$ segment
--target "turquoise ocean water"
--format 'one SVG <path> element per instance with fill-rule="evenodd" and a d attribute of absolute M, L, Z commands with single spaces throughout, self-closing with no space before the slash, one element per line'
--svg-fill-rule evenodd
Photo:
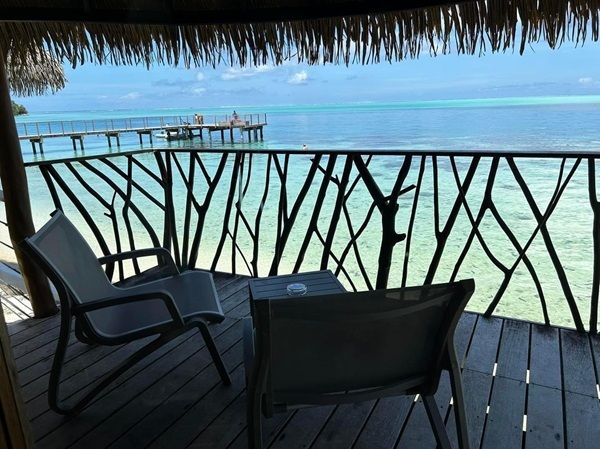
<path fill-rule="evenodd" d="M 239 114 L 266 113 L 268 122 L 262 142 L 245 143 L 236 133 L 235 149 L 300 149 L 304 143 L 311 149 L 470 151 L 514 151 L 531 153 L 531 157 L 517 160 L 518 166 L 541 210 L 545 209 L 554 191 L 560 171 L 560 159 L 535 159 L 535 152 L 600 151 L 600 96 L 579 97 L 541 97 L 411 102 L 234 107 Z M 592 215 L 588 190 L 587 162 L 582 161 L 547 225 L 581 311 L 584 324 L 588 321 L 592 279 Z M 423 279 L 435 247 L 433 224 L 432 166 L 429 158 L 425 168 L 410 257 L 409 283 L 419 283 Z M 493 193 L 496 206 L 523 246 L 535 228 L 536 222 L 507 164 L 501 160 Z M 200 103 L 195 109 L 92 111 L 56 113 L 34 113 L 17 119 L 20 128 L 37 121 L 106 120 L 128 117 L 192 115 L 199 112 L 208 118 L 230 114 L 234 108 L 203 108 Z M 541 281 L 552 323 L 569 326 L 573 324 L 560 284 L 542 238 L 538 235 L 527 252 Z M 521 263 L 515 271 L 497 311 L 501 314 L 541 321 L 541 311 L 539 297 L 529 272 Z M 478 292 L 469 306 L 474 310 L 484 310 L 502 282 L 503 275 L 490 261 L 476 238 L 457 277 L 475 276 Z M 468 215 L 462 210 L 444 252 L 436 278 L 440 282 L 448 279 L 472 227 Z M 481 225 L 481 234 L 497 259 L 509 267 L 517 256 L 513 247 L 491 215 L 487 213 Z M 45 184 L 36 169 L 28 169 L 30 188 L 36 224 L 43 223 L 52 207 Z M 438 166 L 442 226 L 456 195 L 456 184 L 449 160 L 444 157 Z M 361 251 L 365 264 L 372 273 L 377 261 L 381 231 L 377 213 L 361 237 Z M 370 168 L 384 192 L 390 190 L 402 161 L 401 157 L 375 156 Z M 467 198 L 474 215 L 478 213 L 490 166 L 490 159 L 486 158 L 480 164 Z M 266 156 L 257 156 L 254 167 L 256 178 L 251 184 L 244 205 L 250 210 L 257 207 L 262 191 Z M 221 144 L 219 139 L 166 142 L 154 139 L 154 147 L 231 148 L 231 143 Z M 69 138 L 46 139 L 44 159 L 74 156 Z M 371 202 L 367 189 L 357 188 L 350 203 L 356 224 L 366 215 Z M 309 167 L 309 156 L 295 156 L 289 190 L 297 193 Z M 401 198 L 396 229 L 405 233 L 414 196 L 410 193 Z M 104 136 L 88 136 L 85 141 L 85 156 L 109 152 Z M 398 284 L 405 241 L 396 247 L 390 284 Z M 136 133 L 121 136 L 121 152 L 140 148 Z M 210 254 L 216 245 L 219 235 L 217 231 L 206 234 L 203 253 Z M 276 197 L 274 193 L 266 206 L 265 219 L 276 222 Z M 471 161 L 470 157 L 457 158 L 457 167 L 463 179 Z M 416 183 L 420 161 L 416 158 L 405 184 Z M 312 211 L 309 200 L 299 213 L 299 223 L 307 222 Z M 360 271 L 350 256 L 347 269 L 354 278 L 361 279 Z M 25 161 L 35 160 L 29 142 L 22 141 Z M 216 211 L 208 220 L 208 229 L 218 229 L 220 217 Z M 182 208 L 186 187 L 176 184 L 174 190 Z M 224 187 L 215 194 L 214 204 L 224 203 L 227 193 Z M 311 246 L 307 260 L 320 261 L 319 249 Z M 290 255 L 296 251 L 302 239 L 290 239 Z M 208 171 L 216 169 L 218 158 L 207 157 Z M 262 271 L 268 271 L 269 256 L 258 261 Z M 327 199 L 322 215 L 333 209 L 332 198 Z M 294 260 L 282 260 L 282 270 L 291 269 Z M 339 253 L 347 240 L 340 231 Z M 319 182 L 314 182 L 308 197 L 315 195 Z M 337 164 L 334 172 L 341 177 L 342 165 Z M 566 172 L 574 165 L 571 158 L 565 166 Z M 263 242 L 268 247 L 271 243 L 267 235 Z M 319 268 L 309 262 L 305 269 Z M 221 182 L 225 187 L 228 183 L 226 174 Z M 200 267 L 211 262 L 199 260 Z"/>

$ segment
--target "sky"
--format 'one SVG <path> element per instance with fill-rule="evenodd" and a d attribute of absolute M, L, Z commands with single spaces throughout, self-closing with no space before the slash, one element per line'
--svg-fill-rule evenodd
<path fill-rule="evenodd" d="M 230 106 L 244 106 L 425 100 L 557 95 L 600 95 L 600 43 L 588 42 L 580 48 L 569 42 L 556 50 L 550 50 L 544 42 L 528 48 L 523 56 L 512 52 L 480 56 L 460 55 L 430 56 L 424 53 L 419 59 L 363 66 L 358 64 L 347 66 L 326 65 L 314 66 L 287 62 L 280 66 L 266 65 L 243 69 L 225 66 L 191 68 L 191 69 L 155 66 L 148 70 L 144 67 L 121 67 L 86 64 L 75 69 L 65 67 L 68 83 L 65 89 L 54 95 L 18 99 L 32 112 L 165 108 L 188 108 Z"/>

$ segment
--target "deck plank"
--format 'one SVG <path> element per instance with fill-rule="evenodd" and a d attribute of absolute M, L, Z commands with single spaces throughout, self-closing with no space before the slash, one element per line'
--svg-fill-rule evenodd
<path fill-rule="evenodd" d="M 560 351 L 559 330 L 551 327 L 533 324 L 531 330 L 530 383 L 558 389 L 562 389 L 562 381 Z"/>
<path fill-rule="evenodd" d="M 573 331 L 565 330 L 560 330 L 564 390 L 570 392 L 591 396 L 598 399 L 597 392 L 597 385 L 591 348 L 589 344 L 589 339 L 587 335 Z"/>
<path fill-rule="evenodd" d="M 472 343 L 468 353 L 465 368 L 473 371 L 477 371 L 487 374 L 492 374 L 496 360 L 498 346 L 502 328 L 503 320 L 498 318 L 487 318 L 480 316 L 477 321 Z"/>
<path fill-rule="evenodd" d="M 530 384 L 528 388 L 527 413 L 527 431 L 525 437 L 525 449 L 564 449 L 563 403 L 561 390 L 547 387 L 535 384 Z"/>
<path fill-rule="evenodd" d="M 403 425 L 413 406 L 413 396 L 402 396 L 400 397 L 384 398 L 379 400 L 375 406 L 373 411 L 354 445 L 354 449 L 392 449 L 395 445 Z"/>
<path fill-rule="evenodd" d="M 486 422 L 482 445 L 483 449 L 489 449 L 505 447 L 508 448 L 517 448 L 521 447 L 523 436 L 523 418 L 525 410 L 526 382 L 520 381 L 498 376 L 494 381 L 490 403 L 488 418 Z"/>
<path fill-rule="evenodd" d="M 170 428 L 176 428 L 178 420 L 186 413 L 194 413 L 191 406 L 194 402 L 206 405 L 207 399 L 214 390 L 222 391 L 220 378 L 211 362 L 210 353 L 204 348 L 200 352 L 191 357 L 166 377 L 157 382 L 137 397 L 135 402 L 127 405 L 112 414 L 108 420 L 81 439 L 79 444 L 87 448 L 102 448 L 111 445 L 116 448 L 144 447 Z M 239 338 L 242 329 L 233 327 L 227 333 L 222 335 L 218 346 L 227 367 L 231 368 L 238 367 L 241 359 L 242 347 Z M 202 429 L 189 429 L 196 433 Z M 190 435 L 191 442 L 195 435 Z M 143 408 L 139 407 L 139 403 L 143 404 Z"/>
<path fill-rule="evenodd" d="M 530 327 L 529 323 L 518 321 L 505 321 L 503 328 L 498 357 L 496 375 L 520 381 L 525 381 L 529 358 L 529 341 Z"/>
<path fill-rule="evenodd" d="M 600 441 L 600 409 L 600 401 L 596 398 L 566 391 L 564 393 L 565 398 L 566 432 L 566 445 L 567 449 L 588 449 L 597 448 Z"/>
<path fill-rule="evenodd" d="M 487 374 L 476 371 L 465 369 L 462 374 L 468 427 L 469 440 L 471 448 L 479 448 L 481 442 L 486 415 L 487 405 L 493 378 L 491 374 Z M 450 413 L 446 427 L 453 447 L 458 447 L 458 440 L 456 431 L 455 414 Z"/>
<path fill-rule="evenodd" d="M 328 420 L 332 415 L 336 408 L 333 406 L 325 406 L 298 410 L 282 429 L 268 448 L 271 449 L 303 449 L 311 446 Z"/>
<path fill-rule="evenodd" d="M 339 406 L 325 426 L 311 448 L 314 449 L 343 449 L 351 447 L 353 443 L 359 435 L 361 430 L 373 409 L 376 401 L 370 401 L 351 404 L 346 404 Z"/>

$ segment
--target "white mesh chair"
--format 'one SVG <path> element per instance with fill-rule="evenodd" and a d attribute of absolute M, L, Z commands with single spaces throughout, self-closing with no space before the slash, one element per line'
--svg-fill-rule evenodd
<path fill-rule="evenodd" d="M 365 401 L 389 396 L 421 394 L 439 448 L 449 449 L 451 444 L 434 398 L 442 370 L 449 370 L 460 449 L 468 449 L 467 420 L 464 405 L 460 370 L 455 351 L 453 337 L 458 320 L 474 289 L 473 279 L 454 283 L 354 293 L 345 293 L 316 296 L 261 299 L 255 301 L 254 323 L 248 318 L 244 324 L 245 363 L 247 380 L 248 445 L 250 449 L 261 449 L 261 414 L 267 417 L 297 407 Z"/>
<path fill-rule="evenodd" d="M 51 409 L 62 414 L 77 414 L 103 389 L 117 377 L 143 358 L 174 338 L 193 328 L 199 329 L 223 382 L 229 386 L 230 378 L 208 329 L 208 323 L 223 321 L 224 317 L 211 274 L 206 272 L 194 271 L 179 272 L 167 249 L 161 248 L 135 250 L 103 257 L 98 259 L 82 236 L 61 211 L 55 211 L 47 224 L 21 244 L 23 250 L 39 264 L 58 291 L 61 307 L 61 327 L 49 381 L 48 398 Z M 111 371 L 75 404 L 63 404 L 59 394 L 61 372 L 74 318 L 77 339 L 88 344 L 117 345 L 152 336 L 156 337 Z M 125 288 L 112 285 L 102 268 L 102 264 L 146 256 L 156 256 L 159 263 L 171 268 L 171 275 L 152 281 Z"/>

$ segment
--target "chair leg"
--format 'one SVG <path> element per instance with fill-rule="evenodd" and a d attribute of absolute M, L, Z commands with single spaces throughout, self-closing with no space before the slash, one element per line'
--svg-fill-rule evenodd
<path fill-rule="evenodd" d="M 428 417 L 430 421 L 432 428 L 438 447 L 442 449 L 451 449 L 451 445 L 443 420 L 441 416 L 436 402 L 434 396 L 428 395 L 422 397 Z"/>
<path fill-rule="evenodd" d="M 70 324 L 61 326 L 59 340 L 50 375 L 48 394 L 49 405 L 52 410 L 63 415 L 75 415 L 79 413 L 104 389 L 118 377 L 138 362 L 162 346 L 189 329 L 183 329 L 162 335 L 143 347 L 121 363 L 112 370 L 78 402 L 68 405 L 59 400 L 60 378 L 70 331 Z"/>
<path fill-rule="evenodd" d="M 215 365 L 224 385 L 231 385 L 231 381 L 230 377 L 216 346 L 208 328 L 206 323 L 201 321 L 196 322 L 196 326 L 200 331 L 203 337 Z"/>
<path fill-rule="evenodd" d="M 469 449 L 470 445 L 468 433 L 467 417 L 466 412 L 460 368 L 457 366 L 450 370 L 450 377 L 453 399 L 453 407 L 455 415 L 459 448 L 462 449 Z"/>
<path fill-rule="evenodd" d="M 247 387 L 247 427 L 248 449 L 262 449 L 261 409 L 261 396 L 258 394 L 256 389 L 249 384 Z"/>

